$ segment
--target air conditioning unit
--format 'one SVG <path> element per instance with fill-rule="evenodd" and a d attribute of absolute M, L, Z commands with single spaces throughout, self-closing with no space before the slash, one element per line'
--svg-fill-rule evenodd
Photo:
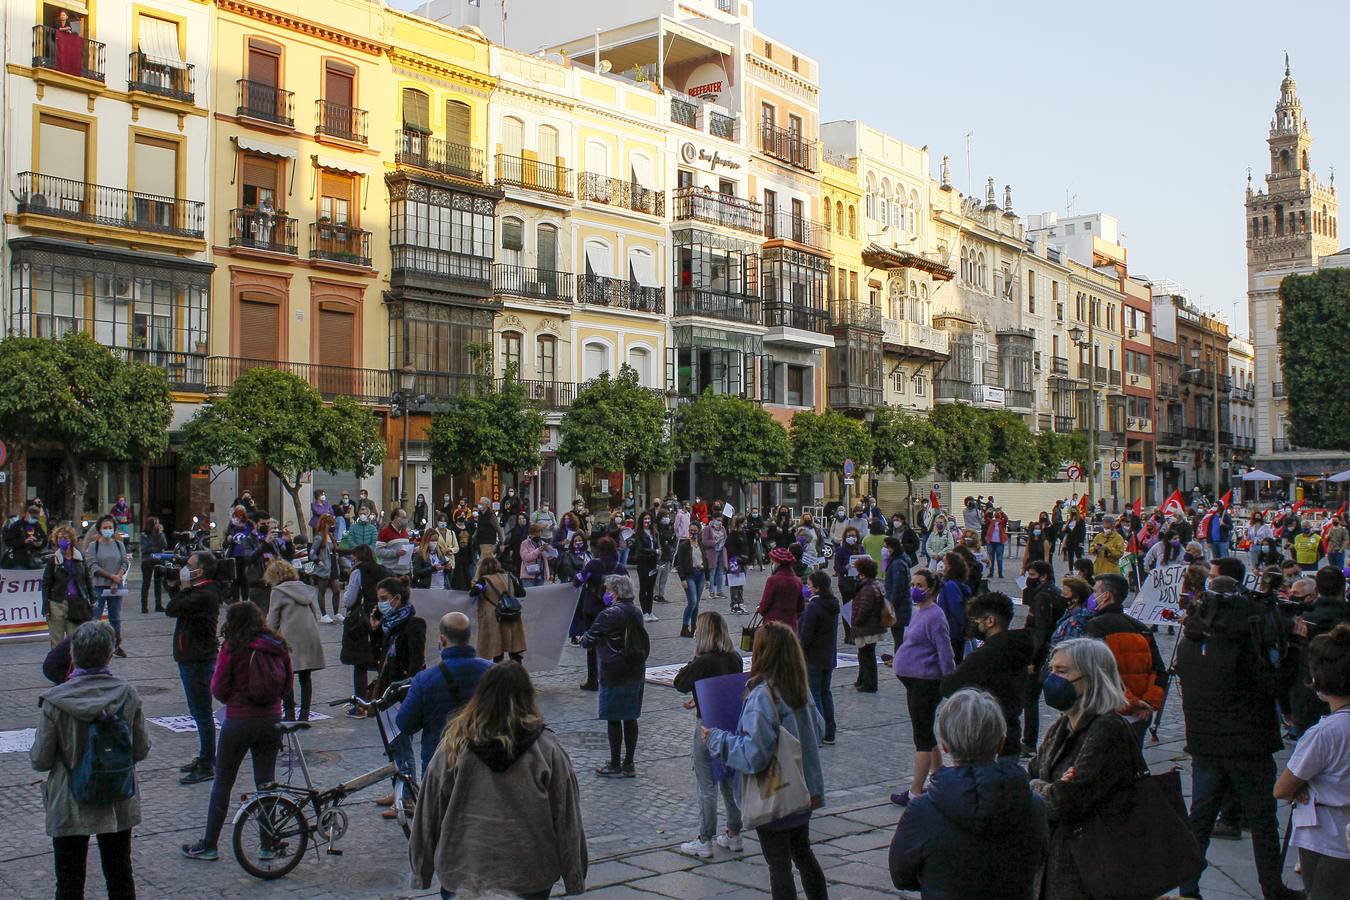
<path fill-rule="evenodd" d="M 1140 332 L 1136 329 L 1130 328 L 1132 329 L 1127 329 L 1127 338 L 1133 340 L 1137 339 Z"/>
<path fill-rule="evenodd" d="M 132 291 L 132 283 L 129 279 L 113 276 L 106 276 L 98 279 L 97 287 L 102 296 L 120 300 L 130 299 Z"/>
<path fill-rule="evenodd" d="M 1130 375 L 1130 385 L 1139 385 L 1139 375 Z"/>

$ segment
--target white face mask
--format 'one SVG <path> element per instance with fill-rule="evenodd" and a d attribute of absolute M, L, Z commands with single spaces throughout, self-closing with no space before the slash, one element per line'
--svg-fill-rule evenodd
<path fill-rule="evenodd" d="M 184 585 L 190 584 L 192 580 L 192 571 L 190 567 L 185 565 L 180 568 L 179 575 L 180 583 Z"/>

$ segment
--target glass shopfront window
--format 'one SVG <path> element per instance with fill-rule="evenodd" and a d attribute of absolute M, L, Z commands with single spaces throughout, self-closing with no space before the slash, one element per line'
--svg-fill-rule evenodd
<path fill-rule="evenodd" d="M 439 397 L 452 396 L 458 387 L 465 386 L 473 373 L 470 350 L 473 345 L 491 346 L 492 311 L 419 300 L 399 300 L 389 303 L 390 361 L 394 369 L 410 362 L 419 374 L 418 393 Z"/>

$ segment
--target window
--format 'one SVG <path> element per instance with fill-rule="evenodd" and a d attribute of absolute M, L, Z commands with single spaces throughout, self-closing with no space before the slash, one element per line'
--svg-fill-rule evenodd
<path fill-rule="evenodd" d="M 280 168 L 279 160 L 273 157 L 246 155 L 242 157 L 241 200 L 244 208 L 272 210 L 276 208 L 276 194 L 279 180 Z"/>
<path fill-rule="evenodd" d="M 325 219 L 335 225 L 344 226 L 355 223 L 352 217 L 353 206 L 351 202 L 354 192 L 354 176 L 326 171 L 320 171 L 319 219 L 322 223 Z"/>
<path fill-rule="evenodd" d="M 1028 314 L 1035 314 L 1036 310 L 1035 296 L 1036 290 L 1036 283 L 1034 271 L 1028 269 L 1027 279 Z"/>
<path fill-rule="evenodd" d="M 879 199 L 879 213 L 878 218 L 883 228 L 889 226 L 890 185 L 888 180 L 883 179 L 881 183 L 881 187 Z"/>
<path fill-rule="evenodd" d="M 912 378 L 913 392 L 916 397 L 921 397 L 926 395 L 926 382 L 925 375 L 921 372 L 916 372 Z"/>
<path fill-rule="evenodd" d="M 1083 227 L 1085 232 L 1092 232 L 1092 223 L 1089 221 L 1083 223 Z"/>
<path fill-rule="evenodd" d="M 585 274 L 589 277 L 601 276 L 609 278 L 612 274 L 612 258 L 610 248 L 600 241 L 591 240 L 586 242 L 584 249 Z"/>
<path fill-rule="evenodd" d="M 502 220 L 502 231 L 501 244 L 503 250 L 512 251 L 522 251 L 524 247 L 523 236 L 523 220 L 513 217 L 507 217 Z"/>
<path fill-rule="evenodd" d="M 836 229 L 840 234 L 845 233 L 845 227 L 844 210 L 842 202 L 836 200 L 835 207 L 835 217 Z"/>
<path fill-rule="evenodd" d="M 629 252 L 629 280 L 636 284 L 644 286 L 655 286 L 659 285 L 655 272 L 654 258 L 651 251 L 643 248 L 632 248 Z"/>
<path fill-rule="evenodd" d="M 610 172 L 609 163 L 609 147 L 602 142 L 593 140 L 587 142 L 585 148 L 585 171 L 604 176 L 609 176 Z M 547 162 L 552 161 L 544 157 L 541 150 L 541 160 Z"/>
<path fill-rule="evenodd" d="M 431 134 L 428 95 L 421 91 L 410 88 L 405 88 L 402 93 L 403 115 L 403 130 L 413 131 L 426 135 Z"/>
<path fill-rule="evenodd" d="M 520 119 L 513 117 L 507 117 L 502 120 L 501 152 L 509 156 L 520 157 L 523 151 L 524 135 L 524 124 Z"/>
<path fill-rule="evenodd" d="M 248 48 L 247 79 L 256 84 L 280 88 L 280 71 L 281 49 L 274 45 L 250 39 Z"/>
<path fill-rule="evenodd" d="M 419 390 L 449 390 L 463 382 L 443 376 L 468 375 L 473 371 L 469 350 L 472 345 L 492 342 L 492 311 L 425 301 L 400 300 L 388 303 L 391 346 L 390 359 L 409 361 L 420 373 L 425 373 L 425 388 L 419 386 Z"/>
<path fill-rule="evenodd" d="M 134 144 L 134 179 L 132 187 L 138 196 L 134 197 L 134 216 L 136 221 L 166 227 L 175 225 L 173 198 L 177 197 L 178 143 L 144 135 L 136 134 Z"/>
<path fill-rule="evenodd" d="M 823 203 L 823 228 L 828 231 L 832 229 L 832 205 L 828 200 Z"/>
<path fill-rule="evenodd" d="M 677 189 L 686 189 L 694 187 L 694 173 L 686 169 L 679 169 L 677 172 L 677 180 L 676 185 Z"/>
<path fill-rule="evenodd" d="M 352 309 L 345 305 L 326 302 L 321 304 L 318 314 L 318 361 L 320 365 L 345 368 L 355 365 L 355 315 Z M 321 379 L 330 374 L 322 372 Z M 342 381 L 340 375 L 334 381 Z"/>
<path fill-rule="evenodd" d="M 595 342 L 589 342 L 584 345 L 583 366 L 583 382 L 588 382 L 609 371 L 609 349 L 606 345 Z"/>
<path fill-rule="evenodd" d="M 556 226 L 548 223 L 542 223 L 537 226 L 536 233 L 536 265 L 539 270 L 551 273 L 557 271 L 557 260 L 558 230 Z"/>
<path fill-rule="evenodd" d="M 537 338 L 536 345 L 536 374 L 539 379 L 547 381 L 556 380 L 556 353 L 557 339 L 551 335 L 542 335 Z"/>
<path fill-rule="evenodd" d="M 137 19 L 138 49 L 144 57 L 141 67 L 139 80 L 142 84 L 149 82 L 163 88 L 176 88 L 185 65 L 180 48 L 179 27 L 176 22 L 157 18 L 141 13 Z"/>
<path fill-rule="evenodd" d="M 394 269 L 407 269 L 445 277 L 482 283 L 490 281 L 495 235 L 495 203 L 492 199 L 411 183 L 390 186 L 390 239 Z"/>
<path fill-rule="evenodd" d="M 651 159 L 645 155 L 635 153 L 630 158 L 630 179 L 636 195 L 641 196 L 642 191 L 638 189 L 647 188 L 655 183 Z"/>
<path fill-rule="evenodd" d="M 723 178 L 719 180 L 718 192 L 723 195 L 732 197 L 736 196 L 736 182 L 732 180 Z"/>
<path fill-rule="evenodd" d="M 762 103 L 761 108 L 761 122 L 764 131 L 770 131 L 776 127 L 776 109 L 770 104 L 766 103 Z"/>
<path fill-rule="evenodd" d="M 793 406 L 805 406 L 804 402 L 807 369 L 801 366 L 787 365 L 786 370 L 786 405 Z"/>
<path fill-rule="evenodd" d="M 88 126 L 84 123 L 42 114 L 39 121 L 40 160 L 39 167 L 41 175 L 70 180 L 82 185 L 86 178 L 86 160 L 88 137 Z M 76 188 L 74 202 L 79 203 L 83 192 Z M 63 196 L 59 202 L 63 205 L 70 202 Z"/>
<path fill-rule="evenodd" d="M 857 223 L 856 208 L 851 204 L 848 209 L 848 233 L 851 238 L 857 238 Z"/>
<path fill-rule="evenodd" d="M 355 72 L 351 67 L 340 63 L 330 61 L 325 63 L 324 78 L 324 100 L 329 104 L 350 110 L 355 104 Z M 350 131 L 351 123 L 347 120 L 341 130 Z"/>
<path fill-rule="evenodd" d="M 635 347 L 629 349 L 628 364 L 636 371 L 641 385 L 652 386 L 651 359 L 651 354 L 648 349 L 641 347 Z"/>
<path fill-rule="evenodd" d="M 905 370 L 897 368 L 892 375 L 893 390 L 898 394 L 903 395 L 907 392 L 906 386 L 908 379 Z"/>
<path fill-rule="evenodd" d="M 446 142 L 466 147 L 472 145 L 472 114 L 471 109 L 467 104 L 453 100 L 446 100 Z"/>
<path fill-rule="evenodd" d="M 503 373 L 514 367 L 515 372 L 519 374 L 521 367 L 521 355 L 522 337 L 521 333 L 513 331 L 504 331 L 502 335 L 502 369 Z"/>

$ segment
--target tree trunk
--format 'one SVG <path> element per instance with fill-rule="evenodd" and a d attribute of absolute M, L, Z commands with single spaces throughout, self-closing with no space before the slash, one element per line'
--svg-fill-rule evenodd
<path fill-rule="evenodd" d="M 86 481 L 84 477 L 81 461 L 74 453 L 66 452 L 65 459 L 72 489 L 71 510 L 70 516 L 72 524 L 81 531 L 81 539 L 83 539 L 82 527 L 83 509 Z"/>
<path fill-rule="evenodd" d="M 298 476 L 293 483 L 289 481 L 278 473 L 276 473 L 280 483 L 291 499 L 294 511 L 297 517 L 297 536 L 301 542 L 308 542 L 307 527 L 307 519 L 304 515 L 299 494 L 299 484 L 300 480 Z"/>

